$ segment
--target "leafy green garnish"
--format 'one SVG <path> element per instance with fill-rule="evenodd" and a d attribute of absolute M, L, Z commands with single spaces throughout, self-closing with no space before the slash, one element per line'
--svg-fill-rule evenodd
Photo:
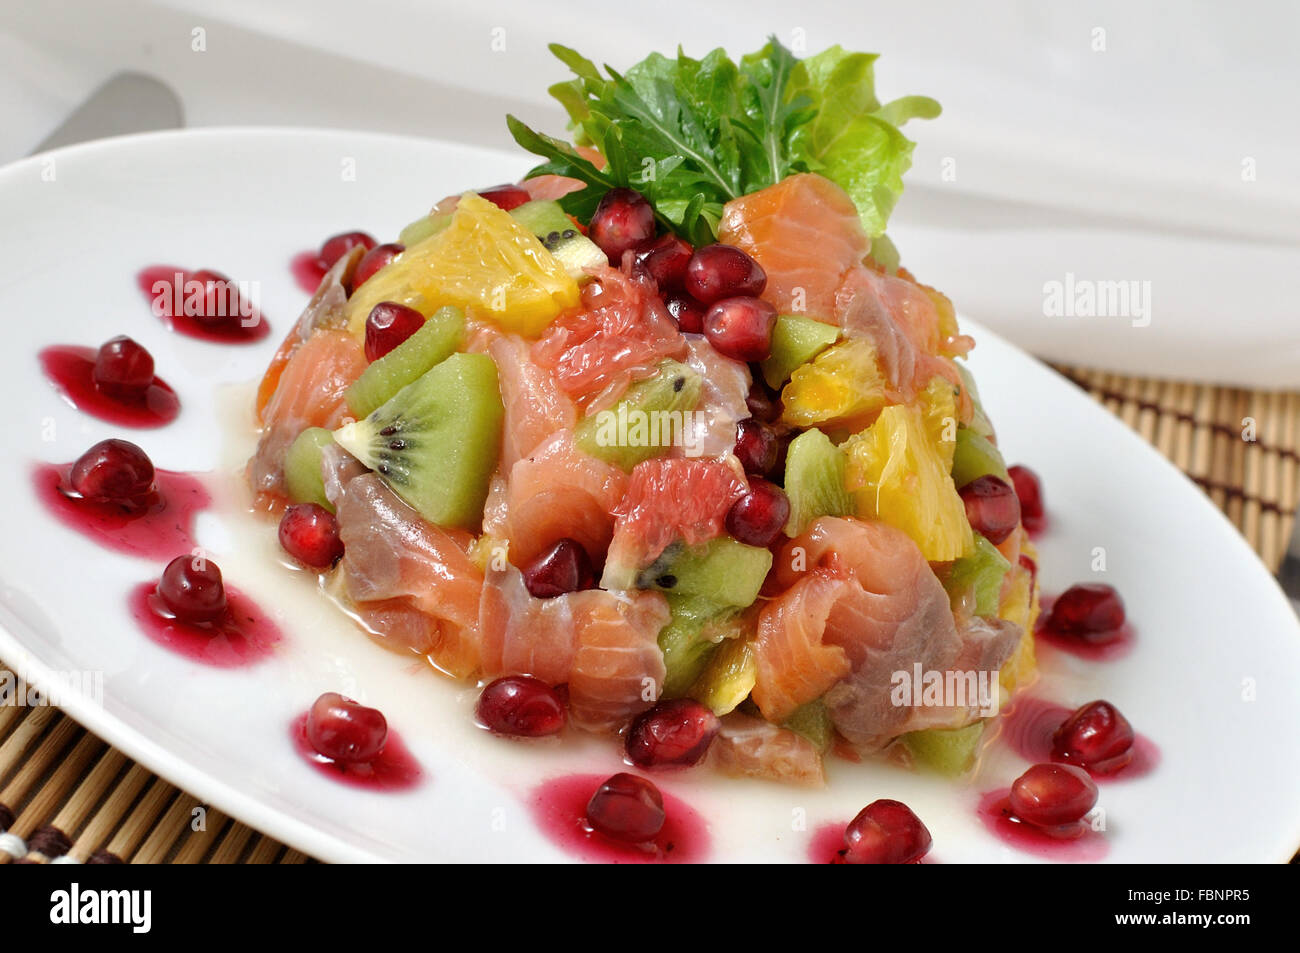
<path fill-rule="evenodd" d="M 607 66 L 604 74 L 589 60 L 570 48 L 553 43 L 551 50 L 575 75 L 549 90 L 568 112 L 577 145 L 595 147 L 608 163 L 599 168 L 569 144 L 531 129 L 511 115 L 509 129 L 520 146 L 547 160 L 528 175 L 553 173 L 577 178 L 588 186 L 561 199 L 566 212 L 588 221 L 604 192 L 616 187 L 634 188 L 648 198 L 662 222 L 696 244 L 714 241 L 725 202 L 774 184 L 793 172 L 819 172 L 841 185 L 853 198 L 869 236 L 880 236 L 901 191 L 913 144 L 896 128 L 908 119 L 938 116 L 938 103 L 923 97 L 907 97 L 882 106 L 874 96 L 873 54 L 850 54 L 836 47 L 802 61 L 773 38 L 763 49 L 734 62 L 720 48 L 697 60 L 679 51 L 674 59 L 654 53 L 621 74 Z M 893 250 L 883 241 L 882 253 Z"/>

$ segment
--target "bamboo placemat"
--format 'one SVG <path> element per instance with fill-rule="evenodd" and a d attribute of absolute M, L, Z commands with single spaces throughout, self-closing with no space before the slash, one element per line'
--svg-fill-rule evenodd
<path fill-rule="evenodd" d="M 0 864 L 17 862 L 146 863 L 304 863 L 311 859 L 219 812 L 133 763 L 55 708 L 0 706 L 0 833 Z M 1236 525 L 1269 567 L 1276 571 L 1287 548 L 1300 490 L 1300 392 L 1251 391 L 1181 382 L 1154 381 L 1063 367 L 1061 371 L 1129 425 L 1199 484 Z"/>

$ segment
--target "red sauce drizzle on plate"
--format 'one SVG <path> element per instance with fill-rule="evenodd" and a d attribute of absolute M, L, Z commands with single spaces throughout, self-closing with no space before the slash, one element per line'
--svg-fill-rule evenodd
<path fill-rule="evenodd" d="M 1070 709 L 1038 698 L 1022 697 L 1015 700 L 1012 707 L 1003 716 L 1000 737 L 1011 749 L 1031 763 L 1040 763 L 1052 760 L 1053 735 L 1072 713 Z M 1132 750 L 1133 756 L 1129 763 L 1110 773 L 1087 769 L 1095 781 L 1102 782 L 1129 780 L 1147 775 L 1156 767 L 1160 759 L 1159 749 L 1151 740 L 1136 733 Z"/>
<path fill-rule="evenodd" d="M 212 623 L 196 624 L 177 619 L 169 612 L 156 591 L 157 581 L 148 581 L 133 587 L 128 598 L 129 610 L 146 636 L 152 641 L 176 653 L 206 665 L 222 668 L 235 668 L 254 664 L 268 657 L 282 638 L 279 629 L 251 599 L 229 585 L 225 585 L 228 607 L 223 617 Z"/>
<path fill-rule="evenodd" d="M 586 806 L 594 792 L 607 779 L 603 774 L 565 776 L 549 780 L 533 790 L 529 799 L 529 806 L 541 830 L 553 841 L 584 861 L 599 863 L 693 863 L 702 861 L 709 853 L 710 843 L 707 826 L 697 812 L 678 798 L 661 790 L 666 816 L 664 826 L 654 840 L 644 845 L 625 844 L 605 837 L 591 829 L 586 818 Z"/>
<path fill-rule="evenodd" d="M 390 726 L 384 747 L 376 758 L 366 763 L 342 763 L 321 754 L 312 747 L 306 733 L 307 713 L 302 713 L 290 725 L 290 736 L 296 750 L 303 759 L 323 774 L 334 780 L 356 787 L 384 791 L 393 791 L 412 788 L 423 779 L 423 770 L 397 734 Z"/>
<path fill-rule="evenodd" d="M 203 322 L 186 310 L 194 310 L 195 298 L 186 287 L 195 274 L 177 266 L 158 265 L 144 268 L 137 274 L 137 284 L 149 303 L 153 313 L 174 331 L 196 339 L 218 343 L 235 344 L 253 343 L 266 337 L 271 332 L 269 321 L 249 302 L 245 302 L 249 314 L 236 313 L 218 322 Z"/>
<path fill-rule="evenodd" d="M 72 464 L 57 465 L 41 464 L 33 469 L 33 485 L 36 495 L 48 512 L 62 523 L 105 547 L 122 553 L 154 559 L 169 559 L 178 553 L 190 551 L 196 545 L 193 538 L 195 515 L 212 503 L 209 492 L 200 481 L 190 474 L 159 469 L 155 471 L 155 491 L 139 505 L 88 500 L 72 493 L 68 479 Z"/>
<path fill-rule="evenodd" d="M 1130 653 L 1136 640 L 1136 632 L 1131 623 L 1127 621 L 1117 629 L 1110 632 L 1087 636 L 1057 633 L 1046 627 L 1045 622 L 1056 599 L 1055 595 L 1040 594 L 1040 612 L 1035 627 L 1036 644 L 1049 646 L 1088 661 L 1109 662 L 1122 658 Z"/>
<path fill-rule="evenodd" d="M 95 383 L 93 373 L 97 352 L 94 348 L 69 345 L 57 345 L 43 349 L 38 356 L 45 374 L 74 408 L 105 421 L 134 428 L 153 428 L 168 424 L 178 416 L 181 403 L 172 388 L 157 376 L 145 393 L 137 397 L 116 397 L 105 394 Z"/>
<path fill-rule="evenodd" d="M 1090 822 L 1086 820 L 1080 822 L 1082 832 L 1077 838 L 1067 839 L 1055 837 L 1032 825 L 1015 818 L 1009 807 L 1009 787 L 982 795 L 976 813 L 986 830 L 1010 846 L 1029 854 L 1057 861 L 1087 863 L 1102 860 L 1110 848 L 1102 833 L 1091 829 Z"/>

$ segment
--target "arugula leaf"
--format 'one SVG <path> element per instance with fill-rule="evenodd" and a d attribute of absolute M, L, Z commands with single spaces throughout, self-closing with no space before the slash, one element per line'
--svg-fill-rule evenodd
<path fill-rule="evenodd" d="M 801 61 L 774 38 L 763 49 L 733 61 L 719 48 L 696 60 L 678 50 L 675 58 L 653 53 L 621 74 L 607 66 L 602 69 L 573 49 L 552 43 L 550 49 L 571 71 L 574 77 L 549 88 L 569 115 L 575 143 L 596 148 L 607 163 L 599 168 L 567 143 L 533 130 L 511 115 L 508 128 L 521 146 L 546 160 L 528 175 L 551 173 L 577 178 L 588 186 L 561 199 L 565 211 L 587 221 L 604 193 L 615 187 L 633 188 L 647 197 L 662 223 L 697 244 L 714 241 L 725 202 L 774 184 L 795 171 L 819 172 L 841 185 L 855 201 L 868 234 L 878 238 L 899 196 L 914 145 L 897 128 L 909 119 L 938 116 L 939 105 L 926 97 L 906 97 L 882 106 L 874 95 L 873 54 L 847 53 L 837 46 Z M 887 240 L 879 243 L 883 257 L 897 258 Z"/>

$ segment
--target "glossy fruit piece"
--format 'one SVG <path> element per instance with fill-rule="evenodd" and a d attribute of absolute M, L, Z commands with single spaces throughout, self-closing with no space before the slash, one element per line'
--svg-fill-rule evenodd
<path fill-rule="evenodd" d="M 693 547 L 678 543 L 672 544 L 654 561 L 635 575 L 631 588 L 642 589 L 658 589 L 666 594 L 701 601 L 713 609 L 748 607 L 753 603 L 772 564 L 772 554 L 765 548 L 747 545 L 727 536 L 720 536 Z"/>
<path fill-rule="evenodd" d="M 706 307 L 685 293 L 668 295 L 665 300 L 665 305 L 669 313 L 673 318 L 682 333 L 702 333 L 704 316 L 706 311 Z"/>
<path fill-rule="evenodd" d="M 766 285 L 766 275 L 762 267 L 740 248 L 718 243 L 699 248 L 693 254 L 686 268 L 684 282 L 685 290 L 697 300 L 709 306 L 723 299 L 740 296 L 756 297 L 762 294 Z"/>
<path fill-rule="evenodd" d="M 607 191 L 598 204 L 589 224 L 588 237 L 605 252 L 611 264 L 617 267 L 621 262 L 624 252 L 635 249 L 654 237 L 655 233 L 654 209 L 641 194 L 627 188 L 615 188 Z"/>
<path fill-rule="evenodd" d="M 967 518 L 972 528 L 996 545 L 1005 541 L 1018 526 L 1020 519 L 1019 504 L 1013 488 L 1005 481 L 992 475 L 983 475 L 961 487 L 959 494 L 963 502 Z"/>
<path fill-rule="evenodd" d="M 981 476 L 992 476 L 1009 483 L 1011 479 L 1001 453 L 991 441 L 967 427 L 958 427 L 956 431 L 952 472 L 954 484 L 960 489 Z"/>
<path fill-rule="evenodd" d="M 379 474 L 394 491 L 430 521 L 439 526 L 470 527 L 480 524 L 489 481 L 499 453 L 503 412 L 494 362 L 486 355 L 457 353 L 447 358 L 397 394 L 365 419 L 348 424 L 334 432 L 337 443 Z"/>
<path fill-rule="evenodd" d="M 929 851 L 932 841 L 930 833 L 924 824 L 904 803 L 890 799 L 879 799 L 866 806 L 850 823 L 845 832 L 845 862 L 852 864 L 905 864 L 917 861 Z"/>
<path fill-rule="evenodd" d="M 435 303 L 473 309 L 506 330 L 536 337 L 563 309 L 579 304 L 578 284 L 530 231 L 506 211 L 470 192 L 460 198 L 449 226 L 435 236 L 411 247 L 392 268 L 387 268 L 355 289 L 348 305 L 348 322 L 354 333 L 360 334 L 370 310 L 381 301 L 393 301 L 420 309 Z"/>
<path fill-rule="evenodd" d="M 948 592 L 955 611 L 964 603 L 966 610 L 978 616 L 998 616 L 1000 598 L 1004 581 L 1011 565 L 998 549 L 985 537 L 977 534 L 975 538 L 975 548 L 971 555 L 965 556 L 953 562 L 948 570 L 940 575 Z"/>
<path fill-rule="evenodd" d="M 536 598 L 552 598 L 571 592 L 594 588 L 596 581 L 590 558 L 585 548 L 572 538 L 563 538 L 530 562 L 523 570 L 525 584 L 530 594 Z"/>
<path fill-rule="evenodd" d="M 1125 624 L 1126 616 L 1123 603 L 1117 591 L 1107 584 L 1094 583 L 1073 585 L 1057 598 L 1044 622 L 1045 627 L 1059 634 L 1079 636 L 1086 639 L 1109 635 L 1118 631 Z"/>
<path fill-rule="evenodd" d="M 664 455 L 674 446 L 681 446 L 683 439 L 682 428 L 672 424 L 674 416 L 695 409 L 699 402 L 703 384 L 702 376 L 690 367 L 675 360 L 665 360 L 659 364 L 655 375 L 631 385 L 616 406 L 582 418 L 575 433 L 577 446 L 584 452 L 629 471 L 644 460 Z"/>
<path fill-rule="evenodd" d="M 391 263 L 405 251 L 405 246 L 399 243 L 385 243 L 376 246 L 368 251 L 359 261 L 351 279 L 351 290 L 354 292 L 368 281 L 373 276 Z"/>
<path fill-rule="evenodd" d="M 313 427 L 305 430 L 293 441 L 285 455 L 284 466 L 285 485 L 290 501 L 297 503 L 314 503 L 333 513 L 334 508 L 326 496 L 321 465 L 321 455 L 323 448 L 333 443 L 332 432 L 325 428 Z"/>
<path fill-rule="evenodd" d="M 726 518 L 726 529 L 736 540 L 744 544 L 757 547 L 769 547 L 781 534 L 789 519 L 791 510 L 788 498 L 783 490 L 768 481 L 755 479 L 751 481 L 749 492 L 734 503 Z"/>
<path fill-rule="evenodd" d="M 650 275 L 655 281 L 660 293 L 681 292 L 684 286 L 686 270 L 694 251 L 693 247 L 681 237 L 671 233 L 667 233 L 637 251 L 636 260 Z"/>
<path fill-rule="evenodd" d="M 369 251 L 377 245 L 377 240 L 367 233 L 362 231 L 352 231 L 337 234 L 328 238 L 322 243 L 317 258 L 319 266 L 324 270 L 330 269 L 345 255 L 354 247 L 361 247 Z"/>
<path fill-rule="evenodd" d="M 1034 471 L 1022 465 L 1015 465 L 1009 468 L 1009 474 L 1019 500 L 1023 522 L 1027 530 L 1036 531 L 1044 525 L 1045 517 L 1041 481 Z"/>
<path fill-rule="evenodd" d="M 715 599 L 667 594 L 670 611 L 668 623 L 657 633 L 657 642 L 664 664 L 663 697 L 674 698 L 689 694 L 721 644 L 742 637 L 744 623 L 734 607 L 720 607 Z"/>
<path fill-rule="evenodd" d="M 963 503 L 952 482 L 942 452 L 934 440 L 920 411 L 914 407 L 894 404 L 881 411 L 875 423 L 843 445 L 847 460 L 847 484 L 854 497 L 857 517 L 881 520 L 902 530 L 914 540 L 927 560 L 938 562 L 954 561 L 974 550 L 974 536 Z"/>
<path fill-rule="evenodd" d="M 916 761 L 946 776 L 956 777 L 964 774 L 973 767 L 986 722 L 981 720 L 957 729 L 930 729 L 904 734 L 901 739 L 904 746 Z"/>
<path fill-rule="evenodd" d="M 702 323 L 703 332 L 715 349 L 723 355 L 742 362 L 757 362 L 765 359 L 770 355 L 772 331 L 776 318 L 775 308 L 761 298 L 742 296 L 721 299 L 713 303 L 705 314 Z"/>
<path fill-rule="evenodd" d="M 586 817 L 594 830 L 612 839 L 628 843 L 642 843 L 653 839 L 662 828 L 666 817 L 662 797 L 656 786 L 644 778 L 626 773 L 620 773 L 612 776 L 600 785 L 588 803 Z"/>
<path fill-rule="evenodd" d="M 840 331 L 836 326 L 813 319 L 796 315 L 778 315 L 773 329 L 770 356 L 762 362 L 763 377 L 769 386 L 779 390 L 797 368 L 813 360 L 819 354 L 838 340 Z"/>
<path fill-rule="evenodd" d="M 479 196 L 491 202 L 503 210 L 510 211 L 528 202 L 531 198 L 529 192 L 522 187 L 512 184 L 502 184 L 485 189 L 475 190 Z"/>
<path fill-rule="evenodd" d="M 773 469 L 777 462 L 780 450 L 778 439 L 773 429 L 752 418 L 739 421 L 734 452 L 746 473 L 758 476 L 765 476 Z"/>
<path fill-rule="evenodd" d="M 511 214 L 537 236 L 546 250 L 562 264 L 568 274 L 581 284 L 591 279 L 591 271 L 608 263 L 605 253 L 579 230 L 557 201 L 533 200 L 512 209 Z"/>
<path fill-rule="evenodd" d="M 691 695 L 707 706 L 720 717 L 733 711 L 748 698 L 754 687 L 756 676 L 756 666 L 750 638 L 746 635 L 726 640 L 717 647 L 691 688 Z"/>
<path fill-rule="evenodd" d="M 566 707 L 559 693 L 544 681 L 530 676 L 514 675 L 496 679 L 483 688 L 476 706 L 477 720 L 494 733 L 510 736 L 535 738 L 558 734 L 563 730 L 566 720 Z"/>
<path fill-rule="evenodd" d="M 1125 765 L 1132 759 L 1135 736 L 1132 726 L 1121 712 L 1107 701 L 1099 700 L 1080 707 L 1060 726 L 1053 736 L 1052 760 L 1075 764 L 1100 773 L 1109 773 Z"/>
<path fill-rule="evenodd" d="M 782 394 L 783 419 L 787 424 L 800 427 L 825 426 L 836 429 L 855 430 L 871 421 L 886 404 L 888 385 L 880 369 L 874 346 L 864 338 L 854 338 L 829 346 L 809 362 L 794 368 Z"/>
<path fill-rule="evenodd" d="M 282 548 L 292 557 L 308 567 L 320 570 L 330 569 L 343 557 L 344 547 L 340 539 L 337 519 L 333 513 L 316 503 L 308 502 L 294 504 L 286 508 L 279 525 L 278 536 Z"/>
<path fill-rule="evenodd" d="M 725 519 L 733 503 L 746 492 L 746 486 L 731 467 L 719 461 L 683 458 L 654 458 L 639 464 L 633 469 L 624 494 L 614 510 L 615 523 L 601 584 L 607 589 L 620 590 L 631 588 L 639 572 L 654 563 L 669 546 L 679 542 L 687 547 L 697 546 L 722 535 Z"/>
<path fill-rule="evenodd" d="M 141 396 L 154 381 L 154 360 L 145 348 L 127 336 L 117 336 L 102 345 L 98 351 L 92 372 L 92 377 L 97 387 L 108 396 L 131 398 Z"/>
<path fill-rule="evenodd" d="M 465 334 L 465 318 L 462 309 L 448 306 L 439 309 L 426 320 L 421 316 L 421 324 L 412 334 L 388 352 L 372 361 L 348 389 L 345 396 L 349 408 L 357 418 L 365 417 L 392 398 L 399 391 L 416 380 L 462 346 Z"/>
<path fill-rule="evenodd" d="M 1056 828 L 1081 820 L 1096 804 L 1098 793 L 1096 785 L 1083 769 L 1070 764 L 1043 763 L 1032 766 L 1012 784 L 1009 797 L 1010 807 L 1016 816 L 1027 822 L 1043 828 Z"/>
<path fill-rule="evenodd" d="M 349 764 L 370 762 L 380 754 L 388 738 L 388 726 L 384 715 L 377 709 L 365 706 L 336 692 L 327 692 L 318 697 L 309 710 L 306 723 L 307 740 L 319 754 L 338 762 Z"/>
<path fill-rule="evenodd" d="M 679 698 L 660 702 L 634 720 L 628 730 L 625 740 L 626 753 L 632 763 L 643 768 L 696 765 L 704 758 L 719 729 L 719 718 L 707 707 L 693 699 Z"/>
<path fill-rule="evenodd" d="M 373 362 L 389 353 L 416 333 L 425 323 L 425 317 L 417 310 L 394 302 L 380 302 L 371 311 L 367 318 L 365 326 L 365 353 L 367 360 Z"/>
<path fill-rule="evenodd" d="M 763 295 L 784 313 L 798 313 L 830 319 L 835 316 L 835 294 L 846 271 L 859 265 L 870 248 L 856 206 L 843 189 L 821 175 L 805 173 L 790 175 L 775 185 L 726 203 L 719 229 L 719 240 L 745 250 L 765 271 L 768 281 Z"/>
<path fill-rule="evenodd" d="M 216 563 L 202 556 L 184 555 L 175 558 L 165 567 L 157 587 L 158 595 L 168 610 L 183 621 L 194 623 L 208 623 L 218 620 L 227 610 L 227 600 L 221 572 Z"/>
<path fill-rule="evenodd" d="M 790 516 L 784 528 L 786 535 L 793 537 L 801 533 L 816 519 L 823 516 L 845 516 L 852 513 L 853 502 L 846 488 L 846 461 L 843 453 L 821 430 L 811 429 L 800 434 L 790 442 L 785 459 L 784 487 L 790 506 Z"/>
<path fill-rule="evenodd" d="M 142 449 L 133 443 L 114 437 L 93 445 L 74 462 L 69 475 L 69 482 L 76 493 L 88 500 L 122 502 L 138 501 L 148 496 L 154 488 L 155 471 L 152 462 Z"/>

